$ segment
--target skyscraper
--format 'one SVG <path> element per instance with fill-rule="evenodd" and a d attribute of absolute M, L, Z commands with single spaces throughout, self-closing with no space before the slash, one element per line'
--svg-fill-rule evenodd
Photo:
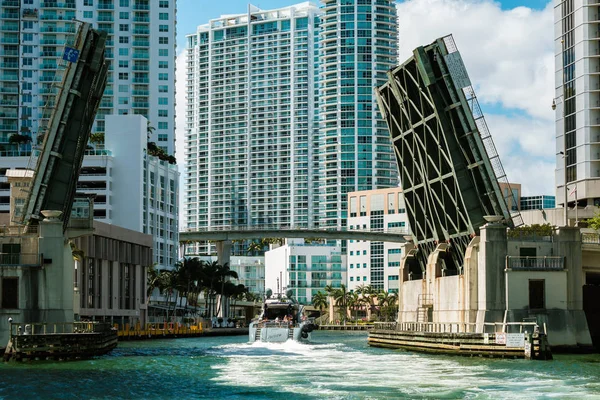
<path fill-rule="evenodd" d="M 373 89 L 387 82 L 386 72 L 397 64 L 397 50 L 398 44 L 396 7 L 394 0 L 322 0 L 322 17 L 319 35 L 319 114 L 320 118 L 319 135 L 319 169 L 320 173 L 319 214 L 320 225 L 324 227 L 343 227 L 347 218 L 347 192 L 394 187 L 398 185 L 397 168 L 388 130 L 378 110 Z"/>
<path fill-rule="evenodd" d="M 386 81 L 386 71 L 397 62 L 397 27 L 395 6 L 393 0 L 323 0 L 321 9 L 309 2 L 273 10 L 261 10 L 251 6 L 242 14 L 223 16 L 199 27 L 195 33 L 187 36 L 188 54 L 185 199 L 185 223 L 189 229 L 259 225 L 307 227 L 321 226 L 338 227 L 345 225 L 347 192 L 397 186 L 397 169 L 386 125 L 380 118 L 373 92 L 374 87 Z"/>
<path fill-rule="evenodd" d="M 311 201 L 311 178 L 314 166 L 311 161 L 316 133 L 313 126 L 315 96 L 313 81 L 317 65 L 314 54 L 318 8 L 310 3 L 264 11 L 251 6 L 246 13 L 221 17 L 198 27 L 197 32 L 187 36 L 188 66 L 187 96 L 186 177 L 185 181 L 186 211 L 185 220 L 188 228 L 227 227 L 246 225 L 293 225 L 307 227 L 313 223 L 313 209 L 309 205 Z"/>
<path fill-rule="evenodd" d="M 557 189 L 556 204 L 564 204 L 565 192 L 571 208 L 577 200 L 579 207 L 590 205 L 600 206 L 600 57 L 600 36 L 598 32 L 600 25 L 600 5 L 577 0 L 555 1 L 555 44 L 556 88 L 555 92 L 557 156 L 556 181 Z M 565 178 L 568 186 L 568 191 L 564 189 Z"/>
<path fill-rule="evenodd" d="M 148 118 L 154 129 L 150 138 L 172 155 L 174 148 L 175 12 L 175 0 L 64 0 L 6 0 L 1 3 L 2 18 L 0 52 L 0 143 L 5 151 L 12 150 L 14 155 L 28 151 L 32 145 L 23 137 L 9 138 L 15 134 L 31 138 L 35 143 L 38 133 L 42 133 L 52 110 L 55 95 L 62 78 L 62 58 L 64 45 L 71 41 L 77 28 L 75 19 L 91 22 L 95 29 L 107 31 L 106 56 L 111 64 L 105 94 L 98 112 L 93 132 L 103 133 L 105 129 L 104 116 L 112 114 L 139 114 Z M 18 146 L 15 138 L 22 141 Z"/>

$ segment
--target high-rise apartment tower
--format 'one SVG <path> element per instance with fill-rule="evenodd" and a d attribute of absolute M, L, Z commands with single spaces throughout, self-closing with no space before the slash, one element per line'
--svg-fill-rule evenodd
<path fill-rule="evenodd" d="M 557 190 L 556 204 L 564 204 L 565 195 L 564 184 L 566 179 L 568 189 L 567 194 L 569 206 L 573 207 L 576 200 L 580 208 L 590 205 L 600 206 L 600 16 L 600 4 L 581 0 L 554 0 L 555 14 L 555 68 L 556 86 L 554 103 L 556 107 L 556 140 L 557 158 L 556 181 Z"/>
<path fill-rule="evenodd" d="M 260 225 L 307 227 L 321 226 L 340 227 L 346 224 L 347 192 L 397 186 L 397 169 L 386 125 L 380 118 L 372 89 L 386 81 L 386 71 L 397 63 L 397 26 L 395 5 L 392 0 L 323 0 L 320 7 L 308 2 L 268 11 L 251 6 L 242 14 L 222 16 L 198 27 L 195 33 L 187 36 L 187 102 L 185 196 L 185 225 L 190 229 Z"/>

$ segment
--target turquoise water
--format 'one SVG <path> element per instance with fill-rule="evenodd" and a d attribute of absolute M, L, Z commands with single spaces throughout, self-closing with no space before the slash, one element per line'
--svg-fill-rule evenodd
<path fill-rule="evenodd" d="M 369 348 L 366 344 L 366 333 L 313 332 L 312 342 L 308 344 L 289 342 L 282 344 L 248 344 L 246 336 L 193 338 L 122 343 L 109 355 L 89 361 L 0 364 L 0 398 L 103 399 L 161 399 L 166 398 L 189 399 L 329 399 L 468 398 L 473 399 L 600 398 L 600 355 L 556 356 L 554 361 L 497 360 L 430 355 L 385 349 Z"/>

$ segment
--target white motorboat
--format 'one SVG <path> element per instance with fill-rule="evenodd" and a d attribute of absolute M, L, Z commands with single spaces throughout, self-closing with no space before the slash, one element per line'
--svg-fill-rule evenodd
<path fill-rule="evenodd" d="M 264 304 L 262 312 L 259 318 L 251 322 L 249 328 L 249 342 L 259 341 L 264 342 L 284 342 L 288 340 L 302 341 L 303 340 L 309 340 L 311 332 L 318 327 L 312 319 L 307 318 L 304 312 L 304 306 L 291 300 L 283 299 L 267 299 Z"/>

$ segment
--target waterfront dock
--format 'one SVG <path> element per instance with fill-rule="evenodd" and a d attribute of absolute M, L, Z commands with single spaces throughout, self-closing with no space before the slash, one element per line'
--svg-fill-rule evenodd
<path fill-rule="evenodd" d="M 123 326 L 115 325 L 115 327 L 118 331 L 118 336 L 119 340 L 141 340 L 167 338 L 199 337 L 204 336 L 225 336 L 248 335 L 248 328 L 217 328 L 205 327 L 202 321 L 194 324 L 162 323 L 149 323 L 142 326 L 138 324 L 133 325 L 127 324 Z"/>
<path fill-rule="evenodd" d="M 108 324 L 95 322 L 74 322 L 50 324 L 45 323 L 27 324 L 10 323 L 10 338 L 3 355 L 4 361 L 62 360 L 89 358 L 105 354 L 109 352 L 117 346 L 117 331 Z"/>
<path fill-rule="evenodd" d="M 553 359 L 546 334 L 540 332 L 536 323 L 483 324 L 482 328 L 493 332 L 476 332 L 476 325 L 464 323 L 424 323 L 410 322 L 394 323 L 375 323 L 374 329 L 369 332 L 368 345 L 375 347 L 395 348 L 423 352 L 454 355 L 547 360 Z"/>
<path fill-rule="evenodd" d="M 319 325 L 319 330 L 323 330 L 344 331 L 366 331 L 370 330 L 374 328 L 374 324 L 347 324 L 343 325 L 337 324 L 328 324 L 324 325 Z"/>

